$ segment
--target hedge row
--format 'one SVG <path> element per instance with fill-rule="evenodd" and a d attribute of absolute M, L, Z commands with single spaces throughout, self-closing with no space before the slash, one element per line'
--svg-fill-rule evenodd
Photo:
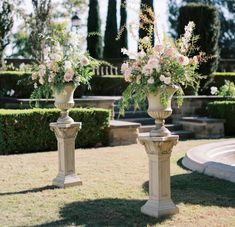
<path fill-rule="evenodd" d="M 42 109 L 20 110 L 6 110 L 2 109 L 0 112 L 0 154 L 15 154 L 19 153 L 43 151 L 56 150 L 57 148 L 57 142 L 54 134 L 49 127 L 49 123 L 54 122 L 59 118 L 59 110 L 55 109 Z M 75 121 L 82 122 L 82 128 L 77 137 L 76 142 L 76 148 L 81 147 L 92 147 L 102 143 L 104 146 L 107 142 L 107 128 L 109 124 L 110 115 L 110 111 L 103 109 L 75 109 L 75 108 L 70 111 L 70 115 Z"/>
<path fill-rule="evenodd" d="M 75 98 L 79 98 L 83 95 L 93 95 L 114 96 L 118 96 L 122 94 L 122 93 L 128 85 L 128 83 L 124 81 L 123 76 L 116 75 L 114 76 L 101 76 L 103 77 L 96 76 L 91 79 L 91 89 L 88 89 L 83 86 L 79 86 L 76 90 L 74 96 Z M 25 73 L 13 71 L 5 72 L 0 72 L 0 96 L 6 96 L 6 92 L 12 89 L 15 91 L 13 97 L 20 98 L 29 98 L 33 90 L 33 85 L 30 79 L 31 73 Z"/>
<path fill-rule="evenodd" d="M 227 120 L 226 121 L 225 124 L 225 135 L 229 136 L 234 135 L 235 135 L 235 101 L 214 101 L 216 102 L 212 102 L 208 103 L 207 110 L 210 117 L 218 118 Z"/>
<path fill-rule="evenodd" d="M 82 95 L 115 96 L 120 96 L 126 88 L 128 84 L 121 75 L 116 75 L 112 76 L 96 76 L 92 78 L 91 83 L 91 89 L 88 89 L 83 86 L 80 86 L 76 89 L 74 97 L 77 98 L 81 97 Z M 15 72 L 0 72 L 0 96 L 6 96 L 6 92 L 12 89 L 16 92 L 12 97 L 21 98 L 29 98 L 33 90 L 32 82 L 30 82 L 30 78 L 31 74 L 29 73 Z M 213 79 L 206 89 L 200 92 L 201 95 L 210 95 L 210 87 L 215 86 L 219 87 L 223 85 L 225 80 L 230 80 L 235 82 L 235 73 L 231 72 L 227 73 L 213 73 Z M 192 94 L 192 91 L 189 89 L 186 90 L 186 95 Z"/>

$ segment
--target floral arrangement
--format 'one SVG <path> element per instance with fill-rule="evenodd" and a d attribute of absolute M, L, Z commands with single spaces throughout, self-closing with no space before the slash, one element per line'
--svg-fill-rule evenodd
<path fill-rule="evenodd" d="M 189 22 L 187 26 L 185 26 L 185 34 L 177 40 L 173 41 L 165 37 L 161 42 L 157 33 L 157 44 L 152 47 L 152 30 L 150 30 L 149 35 L 139 40 L 139 52 L 135 55 L 133 59 L 123 63 L 121 69 L 122 72 L 126 81 L 130 83 L 126 90 L 124 91 L 120 105 L 120 114 L 124 114 L 125 109 L 127 108 L 131 101 L 133 101 L 135 109 L 139 108 L 141 103 L 145 101 L 147 96 L 150 92 L 154 92 L 160 89 L 161 93 L 161 102 L 163 106 L 167 106 L 168 102 L 168 94 L 165 89 L 170 86 L 177 87 L 178 105 L 182 105 L 183 89 L 181 88 L 189 86 L 196 88 L 199 83 L 200 75 L 195 71 L 198 69 L 200 61 L 203 59 L 203 52 L 198 55 L 192 55 L 198 50 L 195 46 L 198 37 L 194 36 L 193 32 L 195 25 L 193 22 Z M 130 57 L 134 55 L 127 50 L 123 48 L 122 53 Z"/>
<path fill-rule="evenodd" d="M 71 37 L 66 45 L 62 45 L 57 41 L 50 39 L 50 45 L 44 49 L 44 60 L 41 64 L 34 66 L 32 76 L 33 81 L 35 90 L 33 92 L 30 99 L 39 99 L 43 97 L 49 98 L 53 91 L 59 92 L 63 91 L 65 84 L 69 83 L 76 87 L 82 84 L 89 85 L 89 81 L 93 75 L 93 69 L 98 66 L 99 63 L 94 59 L 90 57 L 87 53 L 82 53 L 79 51 L 78 42 Z"/>
<path fill-rule="evenodd" d="M 218 89 L 217 87 L 213 86 L 211 88 L 211 94 L 213 95 L 217 95 L 225 97 L 235 97 L 235 85 L 232 81 L 226 80 L 225 79 L 225 84 Z"/>

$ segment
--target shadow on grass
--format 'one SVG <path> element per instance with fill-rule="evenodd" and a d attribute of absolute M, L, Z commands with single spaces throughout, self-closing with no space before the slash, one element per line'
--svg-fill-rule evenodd
<path fill-rule="evenodd" d="M 41 227 L 62 226 L 66 226 L 70 225 L 75 226 L 79 225 L 84 226 L 144 226 L 153 225 L 157 223 L 161 223 L 164 219 L 169 217 L 158 218 L 158 219 L 143 215 L 140 211 L 141 206 L 143 206 L 146 201 L 140 200 L 117 199 L 113 198 L 103 198 L 105 199 L 91 200 L 80 202 L 74 202 L 63 207 L 60 212 L 61 220 L 60 220 L 39 225 L 35 225 Z"/>
<path fill-rule="evenodd" d="M 172 199 L 176 204 L 180 203 L 189 204 L 194 204 L 208 206 L 231 207 L 235 207 L 235 184 L 231 182 L 222 180 L 212 177 L 207 176 L 196 172 L 190 172 L 192 173 L 171 176 L 171 185 Z M 149 181 L 146 181 L 142 186 L 145 192 L 148 193 L 149 185 Z"/>
<path fill-rule="evenodd" d="M 0 193 L 0 196 L 13 195 L 25 194 L 30 193 L 34 193 L 41 192 L 47 190 L 52 190 L 56 188 L 58 188 L 52 185 L 47 185 L 47 186 L 36 188 L 26 190 L 13 192 L 8 192 Z"/>

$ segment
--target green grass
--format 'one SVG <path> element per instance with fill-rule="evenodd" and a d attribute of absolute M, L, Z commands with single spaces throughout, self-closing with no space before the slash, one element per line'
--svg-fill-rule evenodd
<path fill-rule="evenodd" d="M 0 178 L 0 196 L 1 200 L 0 207 L 1 216 L 0 221 L 0 226 L 125 226 L 196 226 L 233 226 L 235 222 L 235 184 L 189 171 L 181 167 L 181 159 L 189 148 L 203 143 L 214 142 L 214 140 L 193 140 L 180 142 L 175 148 L 171 160 L 172 199 L 179 208 L 180 213 L 173 216 L 161 218 L 152 218 L 141 214 L 140 208 L 146 201 L 148 197 L 148 161 L 147 156 L 142 145 L 137 145 L 91 149 L 79 149 L 76 153 L 76 172 L 81 178 L 83 182 L 82 186 L 65 189 L 58 189 L 51 186 L 51 180 L 57 175 L 57 152 L 52 152 L 20 155 L 0 156 L 1 173 Z"/>

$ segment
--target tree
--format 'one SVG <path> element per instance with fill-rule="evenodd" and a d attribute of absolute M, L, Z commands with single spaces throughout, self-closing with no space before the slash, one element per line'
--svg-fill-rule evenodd
<path fill-rule="evenodd" d="M 99 12 L 99 7 L 98 0 L 90 0 L 89 3 L 88 23 L 88 27 L 87 44 L 87 49 L 92 57 L 99 59 L 103 58 L 102 57 L 102 45 L 101 26 L 101 22 Z"/>
<path fill-rule="evenodd" d="M 127 13 L 126 9 L 127 5 L 126 4 L 126 0 L 121 0 L 120 13 L 120 30 L 119 28 L 120 32 L 120 48 L 124 48 L 128 49 L 128 34 L 126 25 L 127 21 Z M 125 55 L 123 55 L 120 51 L 120 57 L 125 57 Z"/>
<path fill-rule="evenodd" d="M 42 62 L 44 58 L 43 54 L 43 50 L 45 46 L 45 42 L 51 17 L 51 0 L 32 0 L 33 7 L 34 13 L 35 14 L 31 15 L 30 22 L 30 34 L 29 39 L 30 45 L 32 49 L 33 56 L 38 62 Z"/>
<path fill-rule="evenodd" d="M 188 3 L 201 3 L 210 5 L 214 6 L 218 9 L 221 27 L 221 31 L 219 39 L 219 45 L 221 52 L 221 57 L 224 58 L 235 58 L 235 5 L 234 1 L 220 0 L 184 0 L 179 4 L 178 5 L 177 0 L 169 0 L 169 20 L 171 28 L 171 32 L 170 30 L 171 35 L 175 38 L 177 37 L 177 32 L 176 34 L 178 20 L 179 10 L 180 7 Z"/>
<path fill-rule="evenodd" d="M 153 25 L 154 15 L 151 14 L 154 12 L 153 0 L 141 0 L 140 11 L 140 20 L 139 33 L 139 37 L 140 39 L 146 37 L 144 36 L 149 36 L 149 31 L 150 29 L 154 29 L 154 23 Z M 154 36 L 151 37 L 152 41 L 153 46 L 154 44 Z M 151 9 L 151 13 L 147 8 L 147 7 Z"/>
<path fill-rule="evenodd" d="M 108 5 L 108 13 L 106 23 L 106 27 L 104 39 L 104 58 L 118 58 L 120 57 L 119 50 L 119 43 L 116 39 L 118 34 L 117 31 L 117 26 L 116 7 L 116 0 L 109 0 Z"/>
<path fill-rule="evenodd" d="M 15 57 L 32 58 L 33 53 L 31 48 L 29 44 L 28 46 L 29 40 L 29 36 L 27 32 L 22 30 L 14 34 L 13 47 L 16 51 L 15 53 L 11 55 L 11 57 Z"/>
<path fill-rule="evenodd" d="M 7 0 L 2 0 L 4 1 L 0 2 L 0 61 L 1 59 L 0 65 L 2 65 L 4 64 L 3 55 L 4 50 L 9 43 L 10 43 L 10 32 L 13 26 L 13 5 Z"/>
<path fill-rule="evenodd" d="M 195 24 L 195 29 L 194 34 L 199 37 L 195 45 L 199 47 L 199 50 L 195 50 L 192 56 L 196 55 L 200 56 L 200 52 L 205 53 L 207 62 L 202 62 L 199 67 L 198 71 L 202 76 L 206 75 L 211 76 L 213 72 L 215 72 L 217 68 L 218 64 L 219 55 L 218 40 L 220 32 L 220 24 L 219 17 L 217 9 L 213 6 L 202 4 L 197 4 L 191 3 L 193 4 L 188 4 L 180 8 L 179 12 L 178 25 L 178 34 L 180 35 L 185 32 L 185 26 L 192 20 Z M 200 89 L 203 90 L 207 84 L 205 86 L 205 80 L 200 81 Z"/>

